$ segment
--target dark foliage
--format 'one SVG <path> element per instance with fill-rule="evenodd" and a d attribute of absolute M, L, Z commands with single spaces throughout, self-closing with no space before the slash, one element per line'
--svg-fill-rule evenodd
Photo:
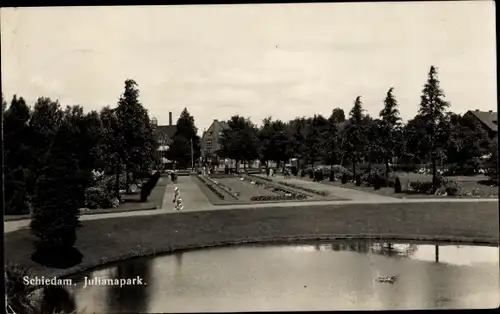
<path fill-rule="evenodd" d="M 77 198 L 80 192 L 80 186 L 74 182 L 78 180 L 79 171 L 77 163 L 74 157 L 67 148 L 69 144 L 72 140 L 71 135 L 71 125 L 63 124 L 59 129 L 51 146 L 47 166 L 42 169 L 41 174 L 37 182 L 33 214 L 31 222 L 31 230 L 37 239 L 35 245 L 39 256 L 51 256 L 44 253 L 46 250 L 54 253 L 59 251 L 64 252 L 69 252 L 76 240 L 76 229 L 80 226 L 79 215 L 79 203 Z"/>
<path fill-rule="evenodd" d="M 341 182 L 342 184 L 346 184 L 348 180 L 347 178 L 347 174 L 345 173 L 343 173 L 341 178 Z"/>
<path fill-rule="evenodd" d="M 141 202 L 145 202 L 148 200 L 147 199 L 158 182 L 161 176 L 161 172 L 157 171 L 151 177 L 142 187 L 141 189 L 140 198 Z"/>
<path fill-rule="evenodd" d="M 76 303 L 72 295 L 65 287 L 59 286 L 54 286 L 50 285 L 43 288 L 43 296 L 41 309 L 41 313 L 45 314 L 60 313 L 74 313 L 76 310 Z"/>
<path fill-rule="evenodd" d="M 355 184 L 356 186 L 360 186 L 361 184 L 361 177 L 358 173 L 355 178 Z"/>
<path fill-rule="evenodd" d="M 399 177 L 396 177 L 395 180 L 394 187 L 395 193 L 401 193 L 402 191 L 401 181 L 400 181 Z"/>

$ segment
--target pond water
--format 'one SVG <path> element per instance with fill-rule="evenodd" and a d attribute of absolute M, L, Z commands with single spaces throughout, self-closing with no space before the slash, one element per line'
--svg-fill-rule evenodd
<path fill-rule="evenodd" d="M 499 247 L 383 243 L 375 242 L 344 242 L 310 243 L 287 245 L 249 245 L 188 251 L 181 253 L 131 260 L 73 277 L 75 284 L 71 288 L 78 310 L 86 309 L 85 313 L 193 312 L 327 310 L 362 309 L 495 308 L 500 304 L 499 262 Z M 133 278 L 138 276 L 144 281 L 145 285 L 116 286 L 100 285 L 85 286 L 86 279 Z M 382 283 L 375 280 L 378 276 L 397 276 L 395 283 Z"/>

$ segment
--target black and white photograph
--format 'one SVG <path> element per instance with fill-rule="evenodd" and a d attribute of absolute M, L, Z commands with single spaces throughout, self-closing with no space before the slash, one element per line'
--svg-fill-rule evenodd
<path fill-rule="evenodd" d="M 2 114 L 1 123 L 1 203 L 4 215 L 5 297 L 6 314 L 166 313 L 293 311 L 488 309 L 500 306 L 500 235 L 498 171 L 498 118 L 495 7 L 494 1 L 334 2 L 92 6 L 4 7 L 0 8 Z"/>

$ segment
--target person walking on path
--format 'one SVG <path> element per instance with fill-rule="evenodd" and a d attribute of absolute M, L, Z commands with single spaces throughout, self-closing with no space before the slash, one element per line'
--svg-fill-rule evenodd
<path fill-rule="evenodd" d="M 174 197 L 173 201 L 174 205 L 174 210 L 179 210 L 179 202 L 181 207 L 182 205 L 182 201 L 180 197 L 180 192 L 178 187 L 174 187 Z M 180 199 L 180 203 L 179 201 Z"/>

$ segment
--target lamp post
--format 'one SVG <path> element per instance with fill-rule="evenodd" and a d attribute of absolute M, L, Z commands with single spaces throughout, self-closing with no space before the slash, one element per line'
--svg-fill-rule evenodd
<path fill-rule="evenodd" d="M 191 157 L 191 162 L 192 170 L 194 170 L 194 156 L 193 145 L 193 141 L 191 137 L 190 141 Z"/>

